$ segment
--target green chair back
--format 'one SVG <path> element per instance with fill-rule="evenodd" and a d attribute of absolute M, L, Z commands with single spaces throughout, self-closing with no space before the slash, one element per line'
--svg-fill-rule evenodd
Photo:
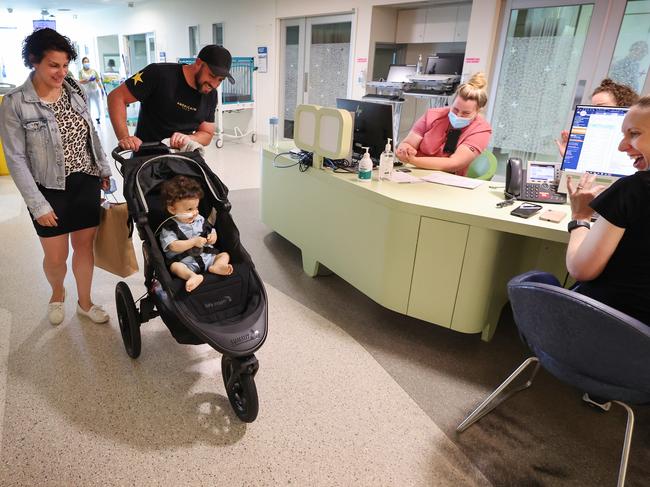
<path fill-rule="evenodd" d="M 485 149 L 471 164 L 467 173 L 467 177 L 483 180 L 491 180 L 497 169 L 497 159 L 491 151 Z"/>

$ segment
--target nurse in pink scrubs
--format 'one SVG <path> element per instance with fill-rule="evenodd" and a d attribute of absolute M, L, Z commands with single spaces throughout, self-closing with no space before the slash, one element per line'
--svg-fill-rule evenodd
<path fill-rule="evenodd" d="M 398 146 L 396 154 L 401 161 L 408 162 L 419 168 L 440 170 L 464 176 L 473 160 L 488 146 L 492 131 L 491 126 L 478 112 L 487 104 L 486 81 L 483 73 L 477 73 L 457 89 L 453 103 L 448 107 L 429 109 L 415 124 L 408 135 Z"/>

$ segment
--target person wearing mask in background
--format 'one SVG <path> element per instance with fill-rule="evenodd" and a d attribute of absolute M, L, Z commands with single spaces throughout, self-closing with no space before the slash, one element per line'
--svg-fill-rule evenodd
<path fill-rule="evenodd" d="M 603 192 L 601 186 L 593 186 L 595 175 L 584 174 L 576 185 L 569 177 L 567 185 L 571 205 L 572 219 L 567 226 L 570 234 L 566 257 L 567 270 L 578 283 L 574 290 L 597 300 L 650 325 L 650 252 L 650 171 L 638 171 L 632 175 L 619 179 Z M 647 166 L 650 159 L 650 96 L 645 96 L 632 105 L 622 124 L 623 138 L 618 147 L 619 151 L 627 153 L 636 167 Z M 600 216 L 592 226 L 590 219 L 595 210 Z"/>
<path fill-rule="evenodd" d="M 487 104 L 486 81 L 483 73 L 477 73 L 458 87 L 453 101 L 450 107 L 429 109 L 415 124 L 406 138 L 398 146 L 396 154 L 399 159 L 420 168 L 440 170 L 464 176 L 473 160 L 487 148 L 492 132 L 490 124 L 480 115 L 480 111 Z"/>
<path fill-rule="evenodd" d="M 638 94 L 628 86 L 617 83 L 608 78 L 602 80 L 600 84 L 594 91 L 591 98 L 591 104 L 595 106 L 624 107 L 628 107 L 635 103 L 639 98 Z M 565 152 L 568 141 L 569 131 L 563 129 L 560 139 L 556 139 L 555 141 L 561 156 L 563 157 Z"/>
<path fill-rule="evenodd" d="M 217 88 L 225 78 L 234 83 L 230 70 L 232 59 L 228 50 L 218 45 L 208 45 L 201 49 L 195 63 L 188 65 L 173 63 L 155 63 L 149 65 L 134 75 L 109 94 L 108 99 L 109 116 L 121 149 L 137 151 L 143 142 L 159 142 L 169 137 L 171 148 L 180 149 L 193 140 L 205 146 L 209 144 L 215 132 L 214 116 L 217 102 Z M 135 135 L 129 135 L 126 120 L 126 106 L 136 101 L 142 102 L 140 109 Z"/>
<path fill-rule="evenodd" d="M 95 70 L 91 68 L 89 58 L 85 56 L 82 60 L 82 68 L 79 72 L 79 81 L 84 88 L 90 105 L 95 107 L 95 120 L 99 125 L 102 115 L 101 104 L 102 106 L 101 96 L 106 94 L 99 75 Z"/>
<path fill-rule="evenodd" d="M 72 267 L 78 292 L 77 313 L 97 323 L 108 322 L 109 315 L 91 300 L 91 286 L 94 266 L 93 243 L 100 217 L 100 188 L 108 189 L 111 171 L 90 115 L 83 88 L 72 77 L 67 77 L 69 62 L 76 58 L 76 52 L 68 39 L 49 27 L 35 31 L 24 39 L 22 54 L 25 65 L 32 70 L 25 83 L 6 94 L 0 108 L 0 131 L 8 167 L 14 182 L 25 201 L 44 252 L 43 269 L 52 291 L 48 309 L 48 319 L 55 326 L 64 320 L 65 280 L 70 242 L 73 248 Z M 22 262 L 16 268 L 16 272 L 24 272 L 33 262 Z"/>

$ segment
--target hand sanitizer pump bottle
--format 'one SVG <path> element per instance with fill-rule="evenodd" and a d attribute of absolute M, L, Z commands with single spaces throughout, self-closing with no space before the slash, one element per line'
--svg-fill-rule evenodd
<path fill-rule="evenodd" d="M 390 180 L 392 173 L 394 162 L 394 156 L 392 150 L 391 143 L 392 139 L 388 138 L 385 148 L 380 157 L 379 170 L 379 180 Z"/>
<path fill-rule="evenodd" d="M 373 164 L 369 152 L 369 147 L 362 147 L 366 151 L 365 153 L 359 162 L 358 167 L 358 180 L 362 182 L 371 182 L 372 170 Z"/>

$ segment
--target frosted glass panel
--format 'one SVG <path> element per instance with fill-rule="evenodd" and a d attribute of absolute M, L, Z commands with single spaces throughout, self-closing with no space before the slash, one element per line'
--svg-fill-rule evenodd
<path fill-rule="evenodd" d="M 499 173 L 503 174 L 503 168 L 508 157 L 521 157 L 527 160 L 559 160 L 559 155 L 554 140 L 559 136 L 573 107 L 572 98 L 587 32 L 593 9 L 592 5 L 522 9 L 512 11 L 504 50 L 492 120 L 493 134 L 491 145 L 500 162 Z"/>
<path fill-rule="evenodd" d="M 650 63 L 649 47 L 650 41 L 650 0 L 630 0 L 627 4 L 608 76 L 617 82 L 630 86 L 633 90 L 640 94 L 645 83 Z"/>
<path fill-rule="evenodd" d="M 292 138 L 293 134 L 294 116 L 298 98 L 299 40 L 299 26 L 287 26 L 285 31 L 286 37 L 284 71 L 284 127 L 283 134 L 285 138 Z"/>
<path fill-rule="evenodd" d="M 313 25 L 309 55 L 309 80 L 308 97 L 309 103 L 332 107 L 336 107 L 336 98 L 345 98 L 347 94 L 347 85 L 350 48 L 351 22 L 341 22 L 339 23 Z"/>
<path fill-rule="evenodd" d="M 309 102 L 323 106 L 336 107 L 336 98 L 346 98 L 347 92 L 348 66 L 350 44 L 320 44 L 311 46 L 310 63 Z"/>

